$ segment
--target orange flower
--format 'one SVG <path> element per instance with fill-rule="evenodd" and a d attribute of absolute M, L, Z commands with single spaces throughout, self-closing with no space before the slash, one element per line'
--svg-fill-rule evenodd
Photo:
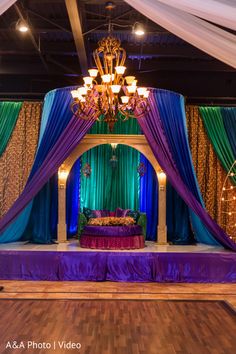
<path fill-rule="evenodd" d="M 135 224 L 135 220 L 131 217 L 101 217 L 99 218 L 93 218 L 89 219 L 88 225 L 105 226 L 112 226 L 127 225 L 131 225 Z"/>

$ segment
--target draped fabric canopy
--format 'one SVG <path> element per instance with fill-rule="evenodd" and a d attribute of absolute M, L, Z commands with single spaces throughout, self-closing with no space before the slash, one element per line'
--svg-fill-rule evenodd
<path fill-rule="evenodd" d="M 0 3 L 0 15 L 1 15 L 17 1 L 18 0 L 1 0 Z"/>
<path fill-rule="evenodd" d="M 236 4 L 235 0 L 175 0 L 157 0 L 161 3 L 167 4 L 175 8 L 186 12 L 191 14 L 202 18 L 206 20 L 214 23 L 231 29 L 236 31 Z"/>
<path fill-rule="evenodd" d="M 124 0 L 131 6 L 144 15 L 165 28 L 179 37 L 203 51 L 231 66 L 236 68 L 236 36 L 223 29 L 216 26 L 191 14 L 168 5 L 169 1 L 164 4 L 157 0 Z M 232 15 L 236 12 L 232 10 Z M 235 15 L 232 16 L 235 20 Z"/>
<path fill-rule="evenodd" d="M 33 167 L 28 182 L 32 179 L 33 175 L 36 173 L 48 154 L 48 153 L 53 147 L 71 119 L 72 115 L 69 107 L 71 98 L 70 91 L 70 87 L 62 90 L 55 90 L 51 91 L 46 95 L 42 118 L 38 147 Z M 47 181 L 47 184 L 43 188 L 36 196 L 33 201 L 33 208 L 31 212 L 29 220 L 27 222 L 27 228 L 24 236 L 34 242 L 41 243 L 50 243 L 51 241 L 50 214 L 50 210 L 52 202 L 51 187 L 52 181 Z M 37 218 L 39 214 L 41 218 Z"/>
<path fill-rule="evenodd" d="M 190 149 L 187 136 L 187 132 L 185 110 L 183 97 L 170 91 L 162 90 L 154 90 L 153 94 L 153 98 L 155 101 L 153 107 L 153 114 L 159 115 L 172 157 L 176 164 L 177 171 L 182 178 L 184 182 L 190 189 L 197 200 L 204 206 L 194 170 Z M 199 242 L 214 244 L 217 244 L 212 236 L 202 224 L 197 216 L 190 209 L 189 211 L 196 238 Z M 185 215 L 186 209 L 184 203 L 179 200 L 178 205 L 179 209 L 182 209 L 183 215 Z M 185 242 L 190 244 L 191 234 L 190 231 L 185 241 Z M 175 198 L 175 202 L 177 202 L 179 198 Z"/>
<path fill-rule="evenodd" d="M 73 116 L 70 121 L 60 136 L 55 144 L 48 153 L 45 159 L 37 170 L 37 174 L 32 172 L 33 176 L 27 184 L 22 194 L 17 200 L 12 207 L 7 213 L 0 221 L 0 232 L 4 231 L 26 206 L 36 195 L 55 172 L 57 172 L 58 168 L 69 155 L 78 144 L 93 124 L 93 120 L 88 120 L 86 121 L 77 119 Z"/>
<path fill-rule="evenodd" d="M 171 183 L 187 204 L 215 237 L 218 241 L 226 247 L 236 250 L 236 245 L 210 217 L 201 204 L 201 199 L 196 182 L 194 173 L 192 169 L 190 156 L 186 150 L 188 147 L 185 140 L 186 132 L 182 123 L 175 126 L 180 128 L 179 133 L 180 140 L 176 146 L 178 138 L 174 137 L 171 131 L 167 134 L 168 128 L 174 122 L 168 121 L 164 122 L 165 116 L 167 120 L 169 116 L 176 120 L 183 120 L 183 97 L 177 94 L 166 91 L 153 89 L 150 98 L 150 111 L 146 117 L 137 119 L 160 165 L 166 173 Z M 30 178 L 23 192 L 13 206 L 3 218 L 0 222 L 0 232 L 4 231 L 16 218 L 21 212 L 42 188 L 45 184 L 56 172 L 58 168 L 78 144 L 94 123 L 93 119 L 86 121 L 71 117 L 69 121 L 62 123 L 65 118 L 64 114 L 58 114 L 58 123 L 52 120 L 52 127 L 48 122 L 45 126 L 45 132 L 43 135 L 41 144 L 48 133 L 47 130 L 53 129 L 53 125 L 56 123 L 60 132 L 56 138 L 52 136 L 48 136 L 48 140 L 54 142 L 49 149 L 48 146 L 38 148 L 38 155 L 40 152 L 40 158 L 36 159 Z M 177 150 L 181 151 L 181 153 L 186 162 L 181 166 L 177 156 Z M 160 102 L 160 113 L 157 108 L 156 101 L 156 96 Z M 68 93 L 71 88 L 67 88 L 60 91 Z M 166 101 L 163 106 L 161 102 L 161 96 Z M 198 227 L 198 231 L 202 226 L 197 219 Z M 53 106 L 52 110 L 58 111 L 58 107 Z M 66 97 L 60 99 L 65 103 Z M 204 226 L 201 230 L 205 233 Z"/>
<path fill-rule="evenodd" d="M 184 183 L 184 177 L 178 169 L 176 163 L 173 159 L 163 128 L 160 117 L 155 105 L 152 92 L 150 100 L 150 105 L 151 109 L 148 113 L 146 118 L 139 118 L 139 123 L 143 131 L 156 158 L 160 165 L 166 173 L 171 183 L 186 203 L 196 214 L 208 229 L 214 236 L 216 240 L 226 247 L 236 250 L 236 245 L 214 221 L 209 215 L 194 195 L 189 186 Z"/>

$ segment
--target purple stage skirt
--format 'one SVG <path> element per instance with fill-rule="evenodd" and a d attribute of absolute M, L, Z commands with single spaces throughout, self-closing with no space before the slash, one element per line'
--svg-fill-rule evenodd
<path fill-rule="evenodd" d="M 123 237 L 137 235 L 142 235 L 142 227 L 139 225 L 133 225 L 113 226 L 98 226 L 88 225 L 84 227 L 83 232 L 82 234 L 96 236 L 116 236 Z"/>
<path fill-rule="evenodd" d="M 236 253 L 231 252 L 207 253 L 160 253 L 138 252 L 114 252 L 84 251 L 80 252 L 70 251 L 65 252 L 43 251 L 0 251 L 0 279 L 22 280 L 85 281 L 108 281 L 145 282 L 176 282 L 199 283 L 236 283 Z"/>
<path fill-rule="evenodd" d="M 145 247 L 145 244 L 143 235 L 123 236 L 104 236 L 94 235 L 96 236 L 82 234 L 80 240 L 80 245 L 82 248 L 99 249 L 119 250 L 132 249 L 140 249 Z"/>

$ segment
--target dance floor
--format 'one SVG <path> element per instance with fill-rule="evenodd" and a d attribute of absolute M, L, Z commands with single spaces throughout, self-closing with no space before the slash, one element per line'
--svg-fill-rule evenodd
<path fill-rule="evenodd" d="M 221 301 L 169 301 L 106 300 L 0 300 L 0 325 L 2 329 L 0 335 L 0 353 L 6 354 L 15 352 L 21 354 L 26 353 L 54 353 L 109 354 L 178 354 L 182 353 L 189 354 L 235 354 L 236 342 L 235 334 L 236 328 L 235 313 L 227 304 Z M 14 350 L 6 349 L 8 341 L 13 339 L 18 343 L 23 343 L 25 348 Z M 76 347 L 73 351 L 72 346 L 73 342 Z"/>
<path fill-rule="evenodd" d="M 104 250 L 93 250 L 80 248 L 77 239 L 64 244 L 38 245 L 26 243 L 17 243 L 5 244 L 0 246 L 0 279 L 18 280 L 85 281 L 114 281 L 137 282 L 178 282 L 201 283 L 219 283 L 236 282 L 236 253 L 224 249 L 220 247 L 215 247 L 201 244 L 188 246 L 179 246 L 169 245 L 165 246 L 159 245 L 153 242 L 146 242 L 146 248 L 139 250 L 114 251 Z"/>

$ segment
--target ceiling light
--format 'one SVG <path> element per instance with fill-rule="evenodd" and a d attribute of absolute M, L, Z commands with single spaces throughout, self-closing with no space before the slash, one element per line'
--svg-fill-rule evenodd
<path fill-rule="evenodd" d="M 148 95 L 148 90 L 144 87 L 137 87 L 137 81 L 134 76 L 124 76 L 125 68 L 126 51 L 121 47 L 120 39 L 109 36 L 100 40 L 98 48 L 94 51 L 93 56 L 96 64 L 96 68 L 88 71 L 90 75 L 83 78 L 85 85 L 77 90 L 72 90 L 71 93 L 73 100 L 71 104 L 72 113 L 82 119 L 95 119 L 99 121 L 103 121 L 107 123 L 111 132 L 118 119 L 125 121 L 130 118 L 137 118 L 143 116 L 149 110 Z"/>
<path fill-rule="evenodd" d="M 142 24 L 138 22 L 136 22 L 133 27 L 133 33 L 138 36 L 141 36 L 145 34 L 145 32 L 144 28 Z"/>
<path fill-rule="evenodd" d="M 20 31 L 20 32 L 24 33 L 28 31 L 29 31 L 29 27 L 26 21 L 25 21 L 21 19 L 19 19 L 16 24 L 16 30 Z"/>

